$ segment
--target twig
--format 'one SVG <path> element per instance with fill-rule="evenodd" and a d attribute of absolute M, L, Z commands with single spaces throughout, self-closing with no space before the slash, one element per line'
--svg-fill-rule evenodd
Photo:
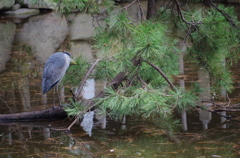
<path fill-rule="evenodd" d="M 172 83 L 167 77 L 161 70 L 160 68 L 159 68 L 155 65 L 147 61 L 144 61 L 151 66 L 159 72 L 164 78 L 168 83 L 170 85 L 171 89 L 176 89 L 176 88 Z"/>
<path fill-rule="evenodd" d="M 160 14 L 161 14 L 167 10 L 168 8 L 168 7 L 172 1 L 173 0 L 169 0 L 165 8 Z"/>
<path fill-rule="evenodd" d="M 124 9 L 125 9 L 125 10 L 133 4 L 139 0 L 133 0 L 131 3 L 122 8 L 117 11 L 118 12 Z"/>
<path fill-rule="evenodd" d="M 226 116 L 218 113 L 219 112 L 225 111 L 230 112 L 239 112 L 240 110 L 240 109 L 227 109 L 225 108 L 223 109 L 209 110 L 204 109 L 200 106 L 197 107 L 201 109 L 212 113 L 218 115 L 227 119 L 231 119 L 237 117 L 236 115 L 230 115 Z M 206 102 L 218 105 L 219 104 L 217 104 L 213 102 L 207 101 L 203 101 L 201 102 Z"/>
<path fill-rule="evenodd" d="M 226 19 L 230 24 L 231 25 L 238 30 L 240 29 L 235 23 L 232 19 L 232 17 L 223 10 L 219 9 L 212 1 L 213 0 L 209 0 L 212 7 L 221 13 Z"/>
<path fill-rule="evenodd" d="M 177 102 L 179 101 L 179 94 L 177 97 L 177 100 L 176 100 L 174 105 L 171 110 L 173 111 L 177 106 Z"/>
<path fill-rule="evenodd" d="M 141 16 L 141 21 L 145 20 L 144 13 L 140 3 L 140 0 L 136 0 L 138 1 L 138 6 L 140 10 L 140 15 L 141 13 L 140 18 Z"/>
<path fill-rule="evenodd" d="M 96 105 L 95 104 L 91 105 L 91 106 L 87 108 L 88 109 L 81 112 L 75 117 L 74 121 L 70 124 L 66 130 L 66 131 L 70 131 L 71 127 L 79 120 L 79 116 L 80 116 L 86 112 L 94 106 Z M 90 105 L 92 102 L 92 100 L 86 105 L 86 106 Z"/>
<path fill-rule="evenodd" d="M 71 88 L 70 91 L 71 95 L 72 93 L 72 97 L 74 104 L 76 102 L 75 98 L 76 98 L 75 94 L 73 92 Z"/>
<path fill-rule="evenodd" d="M 240 109 L 219 109 L 215 110 L 209 110 L 209 112 L 220 112 L 224 111 L 229 112 L 240 112 Z"/>
<path fill-rule="evenodd" d="M 86 74 L 79 87 L 78 88 L 77 93 L 76 91 L 75 95 L 77 99 L 80 95 L 84 85 L 91 72 L 92 72 L 94 68 L 97 64 L 98 62 L 102 60 L 103 59 L 97 59 L 92 65 Z"/>
<path fill-rule="evenodd" d="M 222 105 L 216 103 L 211 101 L 200 101 L 203 103 L 210 103 L 216 106 L 218 106 L 222 107 Z"/>
<path fill-rule="evenodd" d="M 76 116 L 74 121 L 70 124 L 66 130 L 67 132 L 70 131 L 71 127 L 78 121 L 80 115 L 84 114 L 82 112 L 80 113 Z M 64 128 L 64 130 L 65 130 L 65 129 Z"/>
<path fill-rule="evenodd" d="M 186 41 L 186 38 L 190 35 L 191 37 L 191 33 L 195 31 L 196 30 L 198 30 L 197 24 L 198 26 L 198 24 L 202 24 L 202 22 L 201 21 L 195 22 L 189 22 L 186 20 L 185 19 L 182 13 L 178 0 L 175 0 L 176 6 L 177 4 L 177 9 L 182 20 L 186 25 L 188 27 L 187 34 L 184 38 Z M 191 30 L 191 27 L 195 28 L 194 29 L 194 30 Z"/>
<path fill-rule="evenodd" d="M 13 113 L 12 109 L 9 107 L 6 101 L 0 98 L 0 100 L 4 102 L 8 109 Z"/>
<path fill-rule="evenodd" d="M 138 75 L 139 81 L 144 85 L 142 86 L 147 87 L 148 84 L 143 80 L 139 74 Z"/>

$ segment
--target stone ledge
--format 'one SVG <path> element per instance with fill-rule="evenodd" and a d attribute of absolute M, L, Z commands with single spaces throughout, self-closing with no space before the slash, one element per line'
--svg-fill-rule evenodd
<path fill-rule="evenodd" d="M 39 14 L 39 10 L 37 9 L 30 9 L 23 8 L 13 11 L 11 10 L 3 12 L 3 14 L 10 15 L 34 15 Z"/>

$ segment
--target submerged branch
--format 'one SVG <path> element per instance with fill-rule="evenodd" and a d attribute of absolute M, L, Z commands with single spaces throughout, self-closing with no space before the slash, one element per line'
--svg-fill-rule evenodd
<path fill-rule="evenodd" d="M 0 114 L 0 120 L 15 121 L 13 120 L 23 121 L 41 119 L 47 119 L 62 118 L 66 118 L 67 116 L 66 112 L 61 108 L 59 107 L 55 108 L 51 108 L 46 110 L 36 111 L 24 112 L 20 113 L 8 114 Z"/>

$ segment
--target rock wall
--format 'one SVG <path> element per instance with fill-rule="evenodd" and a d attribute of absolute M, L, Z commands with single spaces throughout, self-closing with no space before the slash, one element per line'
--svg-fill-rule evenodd
<path fill-rule="evenodd" d="M 27 44 L 30 46 L 33 53 L 36 58 L 42 62 L 45 62 L 50 55 L 55 52 L 66 38 L 69 33 L 69 30 L 66 18 L 63 16 L 59 16 L 56 12 L 52 12 L 47 14 L 35 16 L 29 18 L 28 22 L 24 23 L 23 28 L 22 26 L 22 31 L 17 34 L 16 36 L 16 40 Z"/>
<path fill-rule="evenodd" d="M 52 10 L 56 8 L 57 4 L 55 3 L 51 0 L 39 0 L 35 2 L 34 2 L 31 0 L 21 0 L 23 1 L 17 0 L 1 0 L 0 3 L 0 14 L 13 15 L 24 15 L 29 14 L 33 15 L 39 14 L 39 10 L 37 9 L 52 9 Z"/>
<path fill-rule="evenodd" d="M 0 11 L 7 10 L 11 8 L 15 3 L 15 0 L 1 0 L 0 5 Z"/>

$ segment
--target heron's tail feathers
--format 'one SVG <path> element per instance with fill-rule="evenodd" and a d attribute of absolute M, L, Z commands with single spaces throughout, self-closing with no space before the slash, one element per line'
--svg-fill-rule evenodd
<path fill-rule="evenodd" d="M 52 84 L 47 81 L 49 80 L 43 79 L 42 84 L 42 93 L 45 94 L 46 93 L 56 85 L 59 81 L 56 81 L 56 82 Z"/>

